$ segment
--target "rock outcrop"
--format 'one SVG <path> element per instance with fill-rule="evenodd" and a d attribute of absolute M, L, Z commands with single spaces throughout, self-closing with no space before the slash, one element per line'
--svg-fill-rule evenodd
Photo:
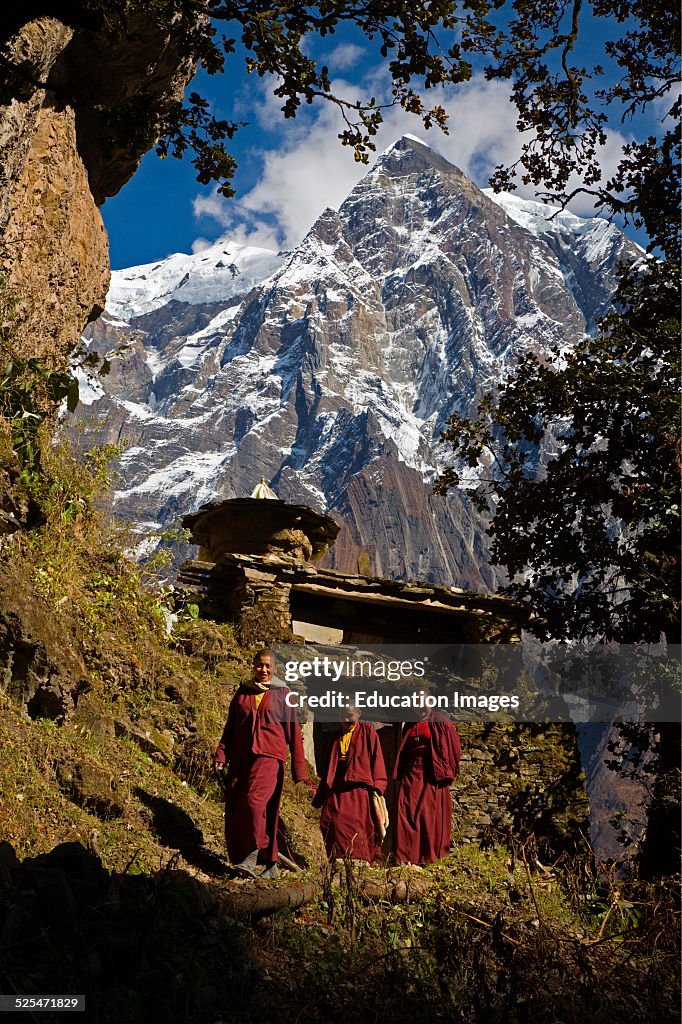
<path fill-rule="evenodd" d="M 0 50 L 3 71 L 0 86 L 0 270 L 14 299 L 15 344 L 23 355 L 38 357 L 49 366 L 64 366 L 86 323 L 100 315 L 109 283 L 108 241 L 98 208 L 107 196 L 114 195 L 133 174 L 143 153 L 153 144 L 160 118 L 180 97 L 195 66 L 182 45 L 182 25 L 161 25 L 150 13 L 105 19 L 103 15 L 78 9 L 78 5 L 64 5 L 63 19 L 43 14 L 43 5 L 27 4 L 21 15 L 4 16 Z"/>
<path fill-rule="evenodd" d="M 64 617 L 67 612 L 55 613 L 40 601 L 28 580 L 4 573 L 0 577 L 0 688 L 22 705 L 31 718 L 48 718 L 61 723 L 70 717 L 77 705 L 80 696 L 91 689 L 86 668 L 77 653 L 64 642 Z"/>

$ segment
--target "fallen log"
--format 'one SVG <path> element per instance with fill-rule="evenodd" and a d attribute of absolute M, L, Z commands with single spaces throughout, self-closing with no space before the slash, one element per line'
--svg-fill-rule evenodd
<path fill-rule="evenodd" d="M 228 891 L 221 887 L 213 886 L 213 894 L 221 911 L 231 918 L 250 918 L 264 916 L 285 909 L 294 909 L 309 902 L 322 892 L 322 884 L 320 880 L 309 880 L 302 882 L 296 882 L 268 887 L 262 886 L 234 891 Z"/>
<path fill-rule="evenodd" d="M 295 909 L 310 902 L 323 892 L 322 879 L 309 879 L 305 881 L 284 882 L 267 887 L 256 882 L 254 886 L 233 891 L 217 886 L 213 887 L 213 893 L 221 911 L 231 918 L 256 918 L 287 909 Z M 368 902 L 384 900 L 393 903 L 402 903 L 420 899 L 430 890 L 432 879 L 410 878 L 381 880 L 369 878 L 358 878 L 355 883 L 358 898 Z M 331 883 L 336 887 L 340 884 L 336 878 Z"/>

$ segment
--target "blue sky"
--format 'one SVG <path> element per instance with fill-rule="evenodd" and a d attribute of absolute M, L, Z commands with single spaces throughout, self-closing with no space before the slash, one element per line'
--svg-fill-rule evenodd
<path fill-rule="evenodd" d="M 240 129 L 230 147 L 239 164 L 234 184 L 238 195 L 230 201 L 216 195 L 214 187 L 198 185 L 189 159 L 159 159 L 153 151 L 145 156 L 137 173 L 116 197 L 109 198 L 101 209 L 110 239 L 113 269 L 159 260 L 172 252 L 193 252 L 222 236 L 272 249 L 287 248 L 297 244 L 326 206 L 338 206 L 367 168 L 354 162 L 353 153 L 336 139 L 342 125 L 335 107 L 322 101 L 302 108 L 296 120 L 285 120 L 280 112 L 281 101 L 272 95 L 275 81 L 246 75 L 242 58 L 237 54 L 227 60 L 225 74 L 210 77 L 200 70 L 191 86 L 211 101 L 218 116 L 248 122 L 248 127 Z M 484 187 L 495 165 L 512 161 L 518 154 L 521 140 L 515 128 L 515 109 L 510 103 L 507 83 L 486 81 L 479 71 L 467 85 L 425 93 L 428 103 L 441 102 L 450 115 L 450 133 L 444 136 L 437 127 L 426 132 L 418 118 L 394 108 L 386 112 L 385 123 L 375 141 L 379 153 L 407 131 L 422 138 Z M 381 99 L 388 95 L 388 75 L 375 47 L 347 28 L 324 41 L 314 40 L 309 52 L 329 66 L 335 89 L 346 97 L 359 93 Z M 602 158 L 605 171 L 615 168 L 622 143 L 633 134 L 633 127 L 616 124 Z M 604 28 L 591 25 L 586 60 L 600 54 Z M 570 206 L 577 214 L 590 215 L 590 201 L 584 198 Z M 637 130 L 651 129 L 651 124 L 639 124 Z M 521 189 L 519 193 L 532 197 L 532 191 Z"/>

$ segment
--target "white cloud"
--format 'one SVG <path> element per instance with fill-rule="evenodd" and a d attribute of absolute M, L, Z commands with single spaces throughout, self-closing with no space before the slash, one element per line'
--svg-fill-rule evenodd
<path fill-rule="evenodd" d="M 230 203 L 219 195 L 217 190 L 208 195 L 202 194 L 195 197 L 192 203 L 193 212 L 196 218 L 206 217 L 212 219 L 225 228 L 234 221 L 234 209 L 235 203 Z M 203 238 L 198 238 L 195 242 L 202 242 Z"/>
<path fill-rule="evenodd" d="M 192 254 L 196 254 L 201 252 L 210 247 L 212 244 L 209 240 L 203 237 L 199 237 L 194 240 L 192 244 L 191 249 Z"/>
<path fill-rule="evenodd" d="M 328 102 L 292 121 L 283 121 L 280 108 L 282 101 L 264 87 L 255 113 L 262 128 L 276 129 L 282 142 L 278 148 L 261 151 L 262 171 L 254 187 L 240 199 L 226 202 L 216 195 L 197 197 L 194 202 L 194 214 L 213 217 L 231 239 L 271 248 L 290 248 L 299 242 L 326 206 L 337 208 L 368 168 L 355 162 L 352 151 L 341 146 L 337 136 L 344 126 L 339 107 Z M 463 86 L 445 88 L 433 97 L 450 113 L 448 136 L 436 128 L 427 132 L 416 117 L 395 106 L 384 111 L 384 122 L 375 140 L 378 154 L 405 133 L 417 134 L 482 187 L 497 164 L 512 164 L 520 154 L 522 137 L 516 129 L 516 110 L 509 101 L 509 87 L 503 82 L 489 82 L 479 75 Z M 606 178 L 617 164 L 624 138 L 614 131 L 602 154 Z M 385 87 L 380 69 L 361 89 L 381 97 Z M 334 81 L 334 93 L 351 98 L 361 91 L 357 85 Z M 590 197 L 581 197 L 570 208 L 584 215 L 592 211 Z M 518 195 L 534 197 L 533 188 L 519 187 Z"/>
<path fill-rule="evenodd" d="M 622 134 L 616 131 L 610 131 L 608 136 L 606 145 L 599 150 L 599 163 L 602 170 L 602 179 L 600 184 L 605 184 L 614 174 L 622 156 L 623 148 L 627 140 Z M 589 216 L 595 213 L 594 198 L 588 194 L 579 194 L 571 202 L 568 208 L 573 212 L 582 216 Z M 581 179 L 575 174 L 570 177 L 566 187 L 568 193 L 581 185 Z M 527 189 L 526 194 L 530 195 Z"/>
<path fill-rule="evenodd" d="M 362 47 L 352 43 L 342 43 L 333 48 L 325 58 L 325 63 L 334 68 L 340 70 L 344 70 L 354 66 L 365 52 Z"/>
<path fill-rule="evenodd" d="M 654 100 L 652 105 L 654 118 L 663 126 L 665 130 L 672 128 L 673 124 L 672 120 L 668 115 L 674 103 L 680 95 L 681 87 L 679 83 L 674 83 L 665 93 Z"/>

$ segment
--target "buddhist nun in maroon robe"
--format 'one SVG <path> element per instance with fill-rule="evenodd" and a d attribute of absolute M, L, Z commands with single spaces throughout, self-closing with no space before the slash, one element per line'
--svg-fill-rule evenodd
<path fill-rule="evenodd" d="M 359 721 L 359 711 L 351 709 L 342 729 L 331 741 L 313 806 L 322 807 L 320 826 L 329 859 L 347 856 L 354 860 L 372 863 L 380 853 L 380 844 L 377 837 L 373 805 L 373 792 L 383 794 L 387 781 L 385 765 L 377 732 L 371 724 Z"/>
<path fill-rule="evenodd" d="M 277 832 L 287 750 L 291 751 L 291 769 L 295 783 L 308 780 L 308 771 L 299 724 L 294 709 L 287 706 L 286 699 L 289 689 L 277 679 L 271 679 L 270 651 L 261 651 L 254 660 L 254 679 L 240 686 L 230 703 L 226 724 L 213 760 L 216 768 L 225 774 L 226 814 L 225 823 L 228 854 L 232 863 L 252 874 L 257 863 L 263 863 L 274 878 L 278 855 Z"/>
<path fill-rule="evenodd" d="M 406 724 L 395 764 L 394 777 L 397 781 L 397 801 L 395 821 L 395 857 L 398 862 L 419 865 L 431 864 L 448 854 L 451 840 L 452 802 L 450 787 L 458 772 L 460 759 L 460 740 L 456 727 L 444 716 L 431 712 L 420 721 Z"/>

